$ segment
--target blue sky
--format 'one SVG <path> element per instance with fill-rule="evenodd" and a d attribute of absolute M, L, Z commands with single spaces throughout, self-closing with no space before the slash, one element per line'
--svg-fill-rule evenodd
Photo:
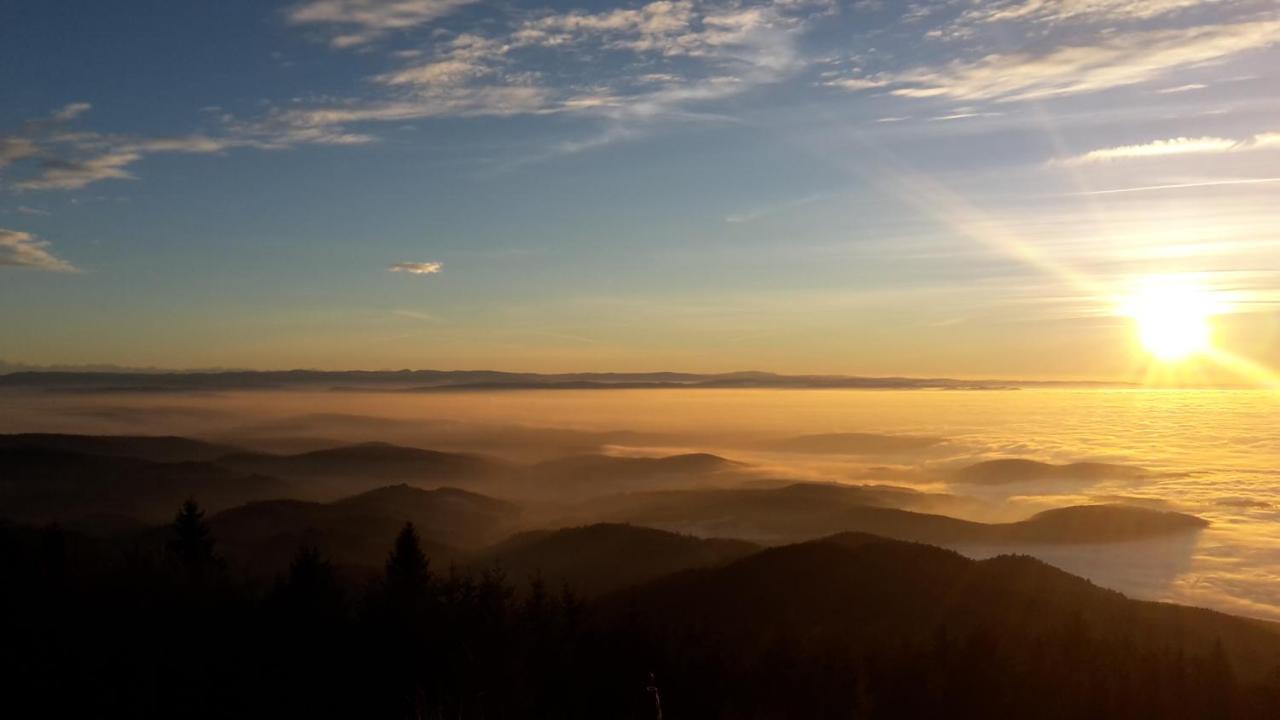
<path fill-rule="evenodd" d="M 176 367 L 490 367 L 527 370 L 664 369 L 1117 378 L 1133 376 L 1144 362 L 1116 300 L 1151 276 L 1183 276 L 1222 299 L 1217 341 L 1254 368 L 1280 365 L 1275 306 L 1280 253 L 1280 12 L 1273 1 L 1105 0 L 904 3 L 827 1 L 502 4 L 456 0 L 343 0 L 97 3 L 0 1 L 0 359 L 35 364 L 111 363 Z"/>

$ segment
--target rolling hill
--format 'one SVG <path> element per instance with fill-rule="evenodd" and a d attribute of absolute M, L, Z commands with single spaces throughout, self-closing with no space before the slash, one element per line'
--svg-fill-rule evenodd
<path fill-rule="evenodd" d="M 465 548 L 488 544 L 508 533 L 520 515 L 518 506 L 478 494 L 452 488 L 424 490 L 406 485 L 385 487 L 329 503 L 288 500 L 274 500 L 252 503 L 213 515 L 208 522 L 220 546 L 232 562 L 254 576 L 272 576 L 285 570 L 300 546 L 315 547 L 342 567 L 378 570 L 385 561 L 390 543 L 406 522 L 413 522 L 425 543 L 427 553 L 439 568 L 462 556 Z"/>
<path fill-rule="evenodd" d="M 952 473 L 951 478 L 954 482 L 977 485 L 1000 485 L 1025 482 L 1046 481 L 1064 481 L 1093 482 L 1109 479 L 1135 479 L 1149 476 L 1149 472 L 1142 468 L 1126 465 L 1095 462 L 1082 462 L 1058 465 L 1031 460 L 1014 458 L 985 461 L 962 468 Z"/>
<path fill-rule="evenodd" d="M 773 544 L 802 541 L 845 531 L 860 531 L 897 539 L 945 545 L 1020 543 L 1095 543 L 1124 541 L 1197 531 L 1208 525 L 1204 520 L 1185 514 L 1118 505 L 1079 506 L 1048 511 L 1019 522 L 991 524 L 973 522 L 945 516 L 900 509 L 895 506 L 912 497 L 899 490 L 867 486 L 848 486 L 817 484 L 796 484 L 778 488 L 683 491 L 633 494 L 598 504 L 596 510 L 603 518 L 711 537 L 728 537 Z"/>
<path fill-rule="evenodd" d="M 1257 679 L 1280 665 L 1280 627 L 1198 608 L 1132 600 L 1029 557 L 1006 555 L 978 562 L 933 546 L 888 540 L 860 533 L 845 533 L 806 543 L 768 549 L 723 566 L 686 571 L 617 593 L 607 600 L 615 612 L 638 612 L 665 627 L 667 635 L 677 637 L 684 628 L 707 640 L 718 638 L 723 652 L 759 653 L 774 643 L 790 639 L 823 637 L 849 647 L 907 645 L 932 642 L 940 625 L 958 637 L 979 633 L 1020 645 L 1064 628 L 1089 628 L 1078 632 L 1125 639 L 1138 649 L 1177 649 L 1190 655 L 1208 655 L 1221 649 L 1239 674 Z"/>
<path fill-rule="evenodd" d="M 522 470 L 511 487 L 511 492 L 542 496 L 548 495 L 576 499 L 621 493 L 735 483 L 741 479 L 730 475 L 746 466 L 706 452 L 660 457 L 636 457 L 590 454 L 565 457 L 536 464 Z"/>
<path fill-rule="evenodd" d="M 0 452 L 0 513 L 14 520 L 31 523 L 63 522 L 74 523 L 87 516 L 112 516 L 150 523 L 169 521 L 183 500 L 194 498 L 211 510 L 223 509 L 255 500 L 287 495 L 288 485 L 270 476 L 232 470 L 207 462 L 154 462 L 135 458 L 95 455 L 37 447 L 1 447 Z"/>
<path fill-rule="evenodd" d="M 0 435 L 0 448 L 30 448 L 111 457 L 124 457 L 163 463 L 188 462 L 209 462 L 238 450 L 234 447 L 174 436 L 147 436 L 83 435 L 26 433 Z"/>
<path fill-rule="evenodd" d="M 648 528 L 617 524 L 599 524 L 590 526 L 520 533 L 480 553 L 476 559 L 479 564 L 497 563 L 516 584 L 537 574 L 553 588 L 565 582 L 577 592 L 594 595 L 650 580 L 679 570 L 723 564 L 758 551 L 759 546 L 744 541 L 698 538 Z"/>

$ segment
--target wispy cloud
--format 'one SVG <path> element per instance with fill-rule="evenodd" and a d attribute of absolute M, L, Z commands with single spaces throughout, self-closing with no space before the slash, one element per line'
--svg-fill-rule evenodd
<path fill-rule="evenodd" d="M 1268 178 L 1247 178 L 1219 179 L 1180 183 L 1127 187 L 1072 193 L 1081 196 L 1106 195 L 1203 188 L 1242 185 L 1271 184 L 1280 183 L 1280 177 L 1270 177 Z"/>
<path fill-rule="evenodd" d="M 1163 88 L 1155 91 L 1159 94 L 1176 94 L 1204 89 L 1208 87 L 1206 84 L 1198 83 L 1187 84 Z"/>
<path fill-rule="evenodd" d="M 70 263 L 53 255 L 49 250 L 50 243 L 41 239 L 30 233 L 0 228 L 0 266 L 22 267 L 55 272 L 78 272 L 77 268 Z"/>
<path fill-rule="evenodd" d="M 981 3 L 978 7 L 964 12 L 956 22 L 956 26 L 1006 22 L 1023 22 L 1041 24 L 1055 24 L 1073 21 L 1077 22 L 1108 23 L 1132 20 L 1147 20 L 1174 12 L 1214 5 L 1233 4 L 1230 0 L 998 0 Z M 1248 3 L 1234 2 L 1242 5 Z"/>
<path fill-rule="evenodd" d="M 402 262 L 394 263 L 387 269 L 392 272 L 401 272 L 416 275 L 428 275 L 437 274 L 442 271 L 443 267 L 442 262 L 427 261 L 429 262 Z"/>
<path fill-rule="evenodd" d="M 17 161 L 36 156 L 40 150 L 32 140 L 22 137 L 0 137 L 0 168 Z"/>
<path fill-rule="evenodd" d="M 1280 43 L 1280 20 L 1257 21 L 1168 29 L 1110 33 L 1093 44 L 1060 45 L 1047 50 L 989 54 L 974 60 L 958 59 L 939 66 L 923 67 L 874 76 L 878 80 L 890 80 L 896 87 L 891 92 L 899 97 L 1005 102 L 1033 100 L 1095 92 L 1156 80 L 1175 69 L 1221 60 Z"/>
<path fill-rule="evenodd" d="M 234 147 L 262 144 L 257 139 L 243 137 L 213 137 L 205 135 L 170 137 L 139 138 L 72 130 L 70 125 L 91 110 L 89 103 L 71 103 L 43 118 L 26 122 L 15 134 L 0 137 L 0 167 L 31 160 L 37 167 L 36 171 L 12 182 L 12 187 L 19 190 L 75 190 L 100 181 L 135 179 L 128 168 L 149 155 L 162 153 L 203 154 L 219 153 Z"/>
<path fill-rule="evenodd" d="M 733 3 L 696 3 L 691 0 L 658 0 L 638 7 L 589 12 L 581 10 L 548 12 L 518 19 L 506 30 L 444 34 L 425 51 L 391 53 L 399 66 L 368 78 L 385 92 L 379 97 L 350 99 L 277 109 L 261 120 L 241 126 L 247 134 L 293 142 L 357 143 L 374 139 L 359 125 L 442 117 L 508 116 L 538 114 L 574 114 L 604 118 L 610 126 L 589 137 L 561 142 L 555 153 L 574 152 L 638 135 L 641 127 L 657 120 L 707 119 L 710 115 L 689 108 L 739 95 L 761 85 L 777 81 L 803 68 L 796 40 L 815 8 L 825 7 L 824 0 L 807 0 L 746 6 Z M 548 74 L 594 75 L 589 83 L 547 83 Z M 666 63 L 678 57 L 682 64 L 668 72 L 652 72 L 655 63 Z M 599 54 L 618 54 L 619 65 L 599 63 Z"/>
<path fill-rule="evenodd" d="M 364 45 L 393 32 L 413 29 L 448 15 L 476 0 L 306 0 L 289 9 L 286 14 L 288 22 L 295 25 L 321 25 L 333 31 L 330 42 L 334 47 L 344 48 Z"/>
<path fill-rule="evenodd" d="M 1280 148 L 1280 133 L 1261 133 L 1246 139 L 1235 139 L 1219 137 L 1183 137 L 1157 140 L 1145 143 L 1095 149 L 1077 156 L 1055 159 L 1050 164 L 1068 166 L 1083 165 L 1121 160 L 1155 158 L 1193 154 L 1211 154 L 1246 151 L 1259 149 Z"/>

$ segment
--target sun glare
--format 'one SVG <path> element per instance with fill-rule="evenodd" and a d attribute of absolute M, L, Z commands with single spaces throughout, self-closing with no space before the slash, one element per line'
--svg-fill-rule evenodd
<path fill-rule="evenodd" d="M 1157 359 L 1164 362 L 1176 362 L 1210 350 L 1212 345 L 1211 318 L 1218 313 L 1217 303 L 1211 294 L 1195 284 L 1184 279 L 1175 277 L 1156 277 L 1143 281 L 1122 305 L 1122 313 L 1133 320 L 1139 341 L 1144 349 Z"/>

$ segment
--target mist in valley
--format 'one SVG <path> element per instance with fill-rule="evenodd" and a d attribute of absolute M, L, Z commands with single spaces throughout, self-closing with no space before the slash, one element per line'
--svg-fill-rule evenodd
<path fill-rule="evenodd" d="M 707 538 L 777 545 L 854 530 L 951 547 L 975 558 L 1023 552 L 1139 598 L 1192 602 L 1257 617 L 1280 618 L 1280 586 L 1269 573 L 1280 553 L 1266 526 L 1276 519 L 1277 491 L 1268 474 L 1280 441 L 1266 422 L 1266 397 L 1220 390 L 1214 396 L 1122 390 L 892 391 L 619 389 L 615 390 L 414 393 L 309 391 L 122 393 L 9 392 L 0 432 L 127 436 L 181 436 L 206 444 L 199 449 L 151 460 L 209 465 L 235 481 L 211 480 L 203 501 L 217 524 L 220 512 L 230 528 L 244 503 L 288 499 L 326 505 L 401 484 L 419 490 L 458 489 L 505 509 L 480 511 L 455 498 L 453 509 L 432 511 L 455 520 L 453 530 L 428 530 L 450 561 L 469 562 L 511 534 L 618 522 Z M 173 510 L 165 496 L 149 504 L 125 496 L 116 504 L 33 502 L 27 520 L 112 529 L 164 523 Z M 353 565 L 377 566 L 382 549 L 329 509 L 329 517 L 292 516 L 298 534 L 319 523 L 337 534 L 331 544 Z M 1210 436 L 1184 418 L 1208 405 L 1230 418 L 1231 436 Z M 276 572 L 289 558 L 285 542 L 272 567 L 246 535 L 243 556 Z M 365 555 L 346 545 L 368 545 Z M 471 526 L 468 513 L 485 515 Z M 1100 505 L 1110 514 L 1089 516 Z"/>

